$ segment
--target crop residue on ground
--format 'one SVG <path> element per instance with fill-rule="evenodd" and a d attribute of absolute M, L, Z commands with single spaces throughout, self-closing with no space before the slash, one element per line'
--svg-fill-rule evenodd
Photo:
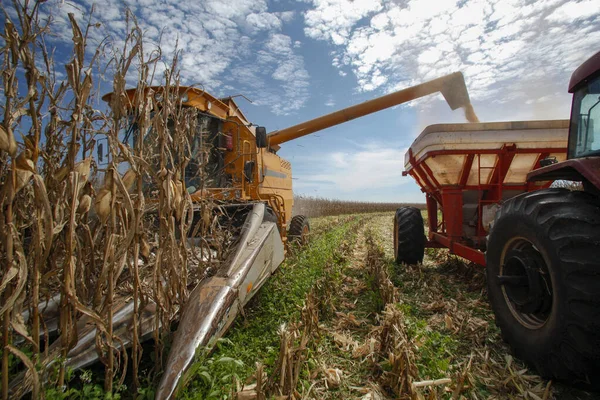
<path fill-rule="evenodd" d="M 484 273 L 481 267 L 467 264 L 443 250 L 428 250 L 424 264 L 417 266 L 396 266 L 392 260 L 392 214 L 384 213 L 361 217 L 332 217 L 314 220 L 313 241 L 306 249 L 299 249 L 247 310 L 247 319 L 236 326 L 192 380 L 182 397 L 189 398 L 288 399 L 481 399 L 496 398 L 551 399 L 561 395 L 553 383 L 542 379 L 511 355 L 509 349 L 502 341 L 486 299 Z"/>

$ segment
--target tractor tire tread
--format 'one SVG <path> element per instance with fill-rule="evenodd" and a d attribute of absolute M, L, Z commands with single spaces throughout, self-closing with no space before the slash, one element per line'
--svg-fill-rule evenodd
<path fill-rule="evenodd" d="M 600 369 L 600 328 L 597 322 L 599 317 L 598 298 L 600 287 L 600 200 L 591 194 L 563 189 L 548 189 L 523 194 L 505 202 L 495 217 L 495 223 L 489 236 L 486 257 L 488 272 L 488 296 L 503 338 L 510 344 L 515 355 L 535 367 L 542 376 L 579 383 L 584 386 L 598 387 L 598 383 L 593 381 L 593 374 Z M 545 254 L 552 281 L 554 296 L 552 313 L 543 327 L 532 331 L 521 325 L 508 308 L 502 290 L 493 277 L 499 273 L 501 252 L 507 237 L 526 234 L 516 228 L 529 224 L 537 241 L 545 245 L 537 249 Z M 523 336 L 529 335 L 536 338 L 535 343 Z"/>
<path fill-rule="evenodd" d="M 398 208 L 395 215 L 396 223 L 396 245 L 395 259 L 396 263 L 416 264 L 422 262 L 424 257 L 425 240 L 424 225 L 421 210 L 415 207 L 406 206 Z"/>

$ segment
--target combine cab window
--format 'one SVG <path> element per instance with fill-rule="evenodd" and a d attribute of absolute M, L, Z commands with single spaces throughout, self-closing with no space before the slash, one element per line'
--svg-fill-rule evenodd
<path fill-rule="evenodd" d="M 222 138 L 220 133 L 221 121 L 205 115 L 199 115 L 195 133 L 190 142 L 190 158 L 185 171 L 185 183 L 189 191 L 193 192 L 201 188 L 223 187 L 226 183 L 223 171 L 224 167 L 224 155 L 220 145 Z M 156 131 L 152 129 L 148 129 L 143 136 L 144 155 L 148 164 L 157 172 L 160 164 L 159 153 L 159 143 Z M 128 123 L 119 133 L 120 140 L 133 148 L 140 135 L 139 129 L 132 116 Z M 145 189 L 152 191 L 154 186 L 148 175 L 145 180 Z M 172 154 L 174 164 L 179 165 L 177 154 Z M 170 120 L 167 126 L 168 130 L 173 130 L 173 124 Z M 171 168 L 171 161 L 167 159 L 167 166 Z M 155 158 L 151 158 L 153 154 Z"/>
<path fill-rule="evenodd" d="M 574 93 L 573 104 L 570 128 L 569 158 L 576 158 L 600 155 L 600 76 L 597 76 Z"/>

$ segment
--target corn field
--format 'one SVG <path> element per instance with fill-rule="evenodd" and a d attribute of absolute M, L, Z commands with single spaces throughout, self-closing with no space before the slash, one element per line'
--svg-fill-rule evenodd
<path fill-rule="evenodd" d="M 1 52 L 2 82 L 0 137 L 0 306 L 2 353 L 2 399 L 17 398 L 31 391 L 33 398 L 39 398 L 48 387 L 65 387 L 69 363 L 89 364 L 92 351 L 105 367 L 104 391 L 109 392 L 124 381 L 126 370 L 131 369 L 135 394 L 144 338 L 154 337 L 155 374 L 161 373 L 163 340 L 192 286 L 202 277 L 207 266 L 221 257 L 229 237 L 221 234 L 211 203 L 204 200 L 192 201 L 186 189 L 185 172 L 191 156 L 191 137 L 203 134 L 196 115 L 181 107 L 176 56 L 158 77 L 157 66 L 163 62 L 160 50 L 145 51 L 142 33 L 129 15 L 127 35 L 119 50 L 110 50 L 107 42 L 90 49 L 87 36 L 94 25 L 80 26 L 71 14 L 72 54 L 67 65 L 55 65 L 47 39 L 52 35 L 52 24 L 40 18 L 41 2 L 13 1 L 10 11 L 6 11 Z M 109 109 L 99 102 L 100 77 L 109 69 L 112 77 Z M 134 127 L 140 132 L 152 132 L 151 140 L 123 141 L 123 134 Z M 208 159 L 209 145 L 193 156 L 201 162 L 198 174 L 203 175 L 202 160 Z M 108 160 L 99 160 L 100 146 L 108 150 Z M 178 238 L 192 236 L 203 238 L 195 244 Z M 150 85 L 159 83 L 164 89 L 157 93 Z M 137 87 L 133 95 L 126 94 L 126 86 Z"/>
<path fill-rule="evenodd" d="M 331 216 L 347 214 L 383 212 L 388 212 L 393 211 L 402 206 L 413 206 L 421 209 L 425 209 L 425 204 L 413 203 L 389 203 L 354 201 L 347 201 L 308 196 L 298 195 L 294 197 L 293 215 L 304 215 L 311 218 L 325 216 Z"/>

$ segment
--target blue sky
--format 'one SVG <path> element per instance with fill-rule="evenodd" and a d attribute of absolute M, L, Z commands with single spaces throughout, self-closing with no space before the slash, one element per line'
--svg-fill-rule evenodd
<path fill-rule="evenodd" d="M 119 47 L 125 31 L 124 6 L 130 6 L 145 34 L 148 50 L 160 42 L 166 60 L 172 55 L 177 42 L 182 52 L 180 63 L 184 84 L 200 84 L 217 96 L 243 94 L 253 100 L 253 105 L 239 98 L 239 104 L 251 121 L 272 131 L 427 80 L 455 71 L 464 72 L 474 106 L 481 121 L 568 118 L 571 97 L 566 93 L 569 76 L 580 63 L 600 49 L 600 0 L 565 1 L 561 0 L 516 1 L 498 0 L 405 0 L 393 1 L 371 0 L 229 0 L 154 0 L 54 1 L 42 4 L 44 14 L 53 14 L 60 59 L 60 42 L 71 37 L 66 14 L 73 11 L 81 22 L 95 2 L 94 21 L 101 24 L 91 30 L 92 42 L 108 38 L 111 46 Z M 451 112 L 439 95 L 427 100 L 383 111 L 283 145 L 279 154 L 293 163 L 295 193 L 340 199 L 409 202 L 424 201 L 424 197 L 411 178 L 401 176 L 406 149 L 425 126 L 436 123 L 465 121 L 461 111 Z"/>

